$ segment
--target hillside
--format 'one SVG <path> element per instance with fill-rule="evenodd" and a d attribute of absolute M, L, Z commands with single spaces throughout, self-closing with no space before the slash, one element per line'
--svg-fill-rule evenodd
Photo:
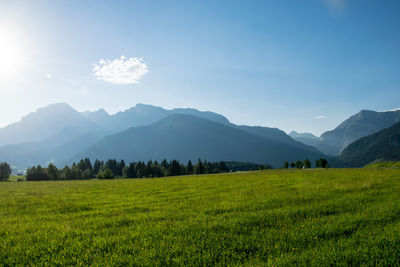
<path fill-rule="evenodd" d="M 392 126 L 369 136 L 361 138 L 348 146 L 342 153 L 340 157 L 345 162 L 350 166 L 362 166 L 371 162 L 375 160 L 400 160 L 400 123 L 397 123 Z"/>
<path fill-rule="evenodd" d="M 88 119 L 67 104 L 63 103 L 56 103 L 58 104 L 53 104 L 40 109 L 25 116 L 19 121 L 2 128 L 0 128 L 0 146 L 29 142 L 37 142 L 58 134 L 65 129 L 72 129 L 77 132 L 85 133 L 86 132 L 100 130 L 101 128 L 98 124 Z"/>
<path fill-rule="evenodd" d="M 391 169 L 395 168 L 400 169 L 400 161 L 384 161 L 382 162 L 372 163 L 365 166 L 365 168 L 376 168 Z"/>
<path fill-rule="evenodd" d="M 9 162 L 14 168 L 21 169 L 35 165 L 47 166 L 51 162 L 62 168 L 65 162 L 74 155 L 94 144 L 107 135 L 107 132 L 98 131 L 96 132 L 89 132 L 83 133 L 74 129 L 64 129 L 56 134 L 41 141 L 35 142 L 29 142 L 10 145 L 7 145 L 0 147 L 0 157 L 2 161 Z"/>
<path fill-rule="evenodd" d="M 285 160 L 294 161 L 308 157 L 312 160 L 322 156 L 322 154 L 311 147 L 306 146 L 292 140 L 293 144 L 282 142 L 255 134 L 227 125 L 190 115 L 174 114 L 158 122 L 148 126 L 134 127 L 122 132 L 105 138 L 90 148 L 74 157 L 74 161 L 84 157 L 104 159 L 112 158 L 123 159 L 128 161 L 172 159 L 176 159 L 182 161 L 204 159 L 211 161 L 232 161 L 251 162 L 263 164 L 270 164 L 276 167 L 281 166 Z"/>
<path fill-rule="evenodd" d="M 122 131 L 132 127 L 148 125 L 156 122 L 172 114 L 184 114 L 196 116 L 218 122 L 220 123 L 229 124 L 228 119 L 221 115 L 213 112 L 205 111 L 199 111 L 195 109 L 186 108 L 179 108 L 168 110 L 156 106 L 141 104 L 136 104 L 135 106 L 123 111 L 121 111 L 113 115 L 110 115 L 102 109 L 94 112 L 89 112 L 87 111 L 82 113 L 84 116 L 106 128 L 111 131 L 116 132 Z"/>
<path fill-rule="evenodd" d="M 363 110 L 347 119 L 333 130 L 324 132 L 318 140 L 312 139 L 304 139 L 304 136 L 299 138 L 292 135 L 293 138 L 304 143 L 305 144 L 312 145 L 325 154 L 334 156 L 338 155 L 350 144 L 360 138 L 370 135 L 388 127 L 400 121 L 400 110 L 381 112 L 367 110 Z"/>
<path fill-rule="evenodd" d="M 110 115 L 103 109 L 93 112 L 78 112 L 68 105 L 63 103 L 57 103 L 40 109 L 24 117 L 20 121 L 0 129 L 4 139 L 0 139 L 0 158 L 15 167 L 20 169 L 39 164 L 46 165 L 51 161 L 60 167 L 73 157 L 96 143 L 106 136 L 124 131 L 134 126 L 138 127 L 153 124 L 173 114 L 180 114 L 194 116 L 205 119 L 249 133 L 248 137 L 251 138 L 255 135 L 282 143 L 300 150 L 309 151 L 320 154 L 315 148 L 307 146 L 294 140 L 284 132 L 276 128 L 242 125 L 238 126 L 229 122 L 224 116 L 213 112 L 179 108 L 170 110 L 150 105 L 139 104 L 127 110 Z M 205 159 L 209 159 L 209 155 L 215 155 L 213 151 L 205 151 L 198 155 Z M 155 151 L 151 151 L 158 158 L 164 156 L 157 154 L 158 147 L 150 146 Z M 137 156 L 141 158 L 147 158 L 149 153 L 142 154 Z M 211 133 L 215 130 L 211 127 L 207 130 Z M 144 135 L 142 142 L 147 142 Z M 186 127 L 191 127 L 190 121 Z M 277 147 L 274 151 L 280 151 Z M 169 156 L 172 152 L 164 157 Z"/>

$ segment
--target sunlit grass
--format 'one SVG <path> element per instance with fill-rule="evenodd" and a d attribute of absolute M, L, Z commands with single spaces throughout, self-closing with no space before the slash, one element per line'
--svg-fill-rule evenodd
<path fill-rule="evenodd" d="M 274 170 L 251 172 L 152 179 L 135 179 L 39 182 L 0 182 L 0 262 L 5 265 L 55 264 L 136 265 L 276 265 L 298 264 L 305 265 L 358 265 L 365 264 L 400 265 L 400 170 L 350 169 L 331 170 Z"/>

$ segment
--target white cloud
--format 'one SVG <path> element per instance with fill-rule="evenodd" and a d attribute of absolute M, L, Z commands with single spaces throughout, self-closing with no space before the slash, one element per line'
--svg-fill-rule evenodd
<path fill-rule="evenodd" d="M 327 117 L 323 115 L 319 115 L 314 117 L 316 119 L 322 119 Z"/>
<path fill-rule="evenodd" d="M 128 58 L 122 56 L 118 59 L 110 60 L 106 60 L 102 59 L 97 63 L 93 64 L 93 72 L 97 79 L 116 84 L 129 84 L 138 83 L 142 78 L 145 74 L 149 72 L 147 64 L 143 62 L 143 59 L 134 57 Z"/>

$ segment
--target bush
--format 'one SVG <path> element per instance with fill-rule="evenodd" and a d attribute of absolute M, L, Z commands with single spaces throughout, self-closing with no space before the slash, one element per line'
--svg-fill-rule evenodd
<path fill-rule="evenodd" d="M 113 173 L 110 169 L 105 169 L 104 171 L 100 172 L 99 173 L 97 176 L 98 179 L 114 179 L 115 177 Z"/>

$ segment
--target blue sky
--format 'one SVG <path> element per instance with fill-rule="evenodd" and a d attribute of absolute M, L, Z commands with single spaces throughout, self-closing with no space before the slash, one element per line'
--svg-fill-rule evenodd
<path fill-rule="evenodd" d="M 221 113 L 234 123 L 277 127 L 288 132 L 292 130 L 311 132 L 318 135 L 337 126 L 343 120 L 362 109 L 388 110 L 400 107 L 400 33 L 400 1 L 338 0 L 212 1 L 0 1 L 0 57 L 6 57 L 0 64 L 0 127 L 10 123 L 38 108 L 54 102 L 66 102 L 80 111 L 104 108 L 111 114 L 143 102 L 168 108 L 189 107 Z M 128 61 L 134 67 L 133 72 L 116 74 Z M 96 74 L 95 63 L 99 69 L 105 66 L 101 73 Z M 8 40 L 8 45 L 1 44 L 1 40 Z"/>

